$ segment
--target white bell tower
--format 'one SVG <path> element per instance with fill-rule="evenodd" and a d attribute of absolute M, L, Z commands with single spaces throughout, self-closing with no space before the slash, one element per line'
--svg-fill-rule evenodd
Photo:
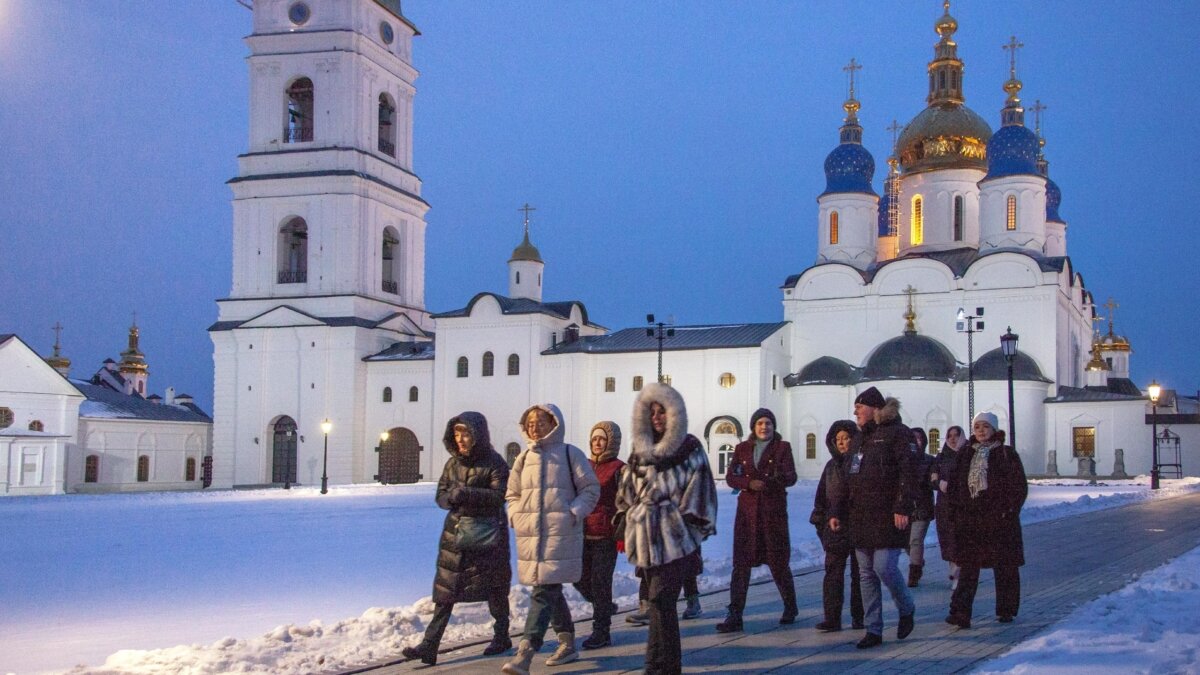
<path fill-rule="evenodd" d="M 536 209 L 527 203 L 520 210 L 525 213 L 523 242 L 515 248 L 509 261 L 509 297 L 530 299 L 536 302 L 542 302 L 542 287 L 544 268 L 544 263 L 537 248 L 531 242 L 529 236 L 529 213 Z"/>
<path fill-rule="evenodd" d="M 228 297 L 218 300 L 219 316 L 209 332 L 214 343 L 214 483 L 223 485 L 311 482 L 326 468 L 331 483 L 368 482 L 374 472 L 368 456 L 376 435 L 363 427 L 366 368 L 362 358 L 396 343 L 422 338 L 431 324 L 424 306 L 424 255 L 426 202 L 421 198 L 421 182 L 412 169 L 412 114 L 417 72 L 411 65 L 412 38 L 420 33 L 402 14 L 399 0 L 254 0 L 252 33 L 245 39 L 250 51 L 249 149 L 238 158 L 239 174 L 229 181 L 233 194 L 232 286 Z M 330 420 L 328 467 L 322 464 L 321 422 Z"/>

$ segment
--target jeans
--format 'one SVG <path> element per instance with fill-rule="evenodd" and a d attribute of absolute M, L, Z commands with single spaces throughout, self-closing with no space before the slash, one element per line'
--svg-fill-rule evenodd
<path fill-rule="evenodd" d="M 489 594 L 488 603 L 489 610 L 494 620 L 494 635 L 498 637 L 507 637 L 510 625 L 510 614 L 507 589 L 499 588 L 494 590 Z M 424 641 L 431 644 L 436 648 L 440 643 L 450 617 L 454 603 L 438 603 L 425 632 Z"/>
<path fill-rule="evenodd" d="M 901 617 L 915 613 L 915 605 L 906 585 L 906 581 L 899 571 L 898 564 L 901 549 L 854 549 L 859 567 L 865 614 L 866 628 L 867 632 L 882 636 L 883 626 L 881 582 L 886 585 Z"/>
<path fill-rule="evenodd" d="M 644 569 L 649 601 L 649 624 L 644 671 L 647 675 L 680 673 L 682 668 L 681 645 L 677 609 L 677 604 L 685 579 L 691 575 L 690 570 L 696 563 L 689 556 L 663 565 Z"/>
<path fill-rule="evenodd" d="M 996 595 L 995 610 L 997 616 L 1016 616 L 1019 610 L 1020 598 L 1020 580 L 1019 567 L 1013 565 L 995 566 L 994 573 Z M 977 589 L 980 571 L 979 566 L 963 565 L 960 569 L 958 584 L 951 597 L 950 613 L 955 616 L 969 619 L 972 615 L 974 598 Z"/>
<path fill-rule="evenodd" d="M 524 630 L 524 637 L 536 651 L 542 646 L 547 628 L 551 625 L 556 633 L 574 633 L 574 627 L 569 607 L 564 597 L 562 584 L 533 585 L 531 592 L 530 608 Z"/>
<path fill-rule="evenodd" d="M 612 599 L 612 590 L 613 578 L 617 556 L 616 542 L 611 539 L 585 539 L 583 550 L 583 567 L 580 581 L 574 584 L 575 588 L 585 600 L 593 605 L 593 629 L 610 629 L 612 615 L 615 609 Z"/>
<path fill-rule="evenodd" d="M 774 581 L 780 593 L 785 612 L 793 612 L 797 610 L 794 580 L 789 564 L 785 561 L 779 564 L 769 566 Z M 739 615 L 744 611 L 751 573 L 751 567 L 735 565 L 731 575 L 730 586 L 730 602 L 729 609 Z"/>
<path fill-rule="evenodd" d="M 853 622 L 860 623 L 864 620 L 863 602 L 858 561 L 852 548 L 842 548 L 826 549 L 825 560 L 825 573 L 823 583 L 823 600 L 825 621 L 840 626 L 843 606 L 847 560 L 849 560 L 851 589 L 850 598 L 850 614 Z"/>
<path fill-rule="evenodd" d="M 926 535 L 928 531 L 931 521 L 925 520 L 912 520 L 910 524 L 909 554 L 910 564 L 918 566 L 923 566 L 925 562 L 924 552 Z"/>

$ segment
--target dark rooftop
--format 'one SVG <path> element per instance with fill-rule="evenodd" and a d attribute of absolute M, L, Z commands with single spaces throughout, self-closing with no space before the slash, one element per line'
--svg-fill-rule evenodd
<path fill-rule="evenodd" d="M 664 351 L 756 347 L 787 324 L 787 322 L 716 325 L 676 326 L 674 336 L 665 339 L 662 346 Z M 568 343 L 561 343 L 541 353 L 548 355 L 571 353 L 605 353 L 658 351 L 658 339 L 646 335 L 646 327 L 623 329 L 604 336 L 587 336 Z"/>
<path fill-rule="evenodd" d="M 104 386 L 83 380 L 71 379 L 70 382 L 86 396 L 86 400 L 80 404 L 80 416 L 88 418 L 131 419 L 211 423 L 212 419 L 209 415 L 193 404 L 156 404 L 139 396 L 127 395 Z"/>
<path fill-rule="evenodd" d="M 377 353 L 364 357 L 363 361 L 371 362 L 384 361 L 411 361 L 430 360 L 434 359 L 434 342 L 398 342 Z"/>
<path fill-rule="evenodd" d="M 865 283 L 869 283 L 882 268 L 889 264 L 906 260 L 931 259 L 945 264 L 960 279 L 972 264 L 985 257 L 1001 253 L 1014 253 L 1024 255 L 1036 261 L 1043 272 L 1061 272 L 1068 260 L 1066 256 L 1048 257 L 1023 248 L 998 248 L 981 253 L 975 248 L 965 247 L 952 250 L 907 253 L 909 254 L 871 265 L 866 271 L 857 270 L 862 276 Z M 782 287 L 793 288 L 804 272 L 788 276 Z M 830 264 L 845 264 L 839 263 L 822 262 L 807 268 L 805 272 L 815 267 Z"/>
<path fill-rule="evenodd" d="M 578 305 L 583 322 L 590 326 L 601 327 L 596 324 L 591 323 L 588 319 L 586 307 L 579 301 L 538 302 L 527 298 L 511 298 L 493 293 L 481 292 L 473 297 L 465 307 L 455 310 L 434 314 L 432 318 L 459 318 L 469 316 L 476 302 L 486 296 L 490 296 L 496 300 L 503 314 L 508 315 L 535 314 L 543 314 L 562 319 L 570 319 L 572 308 Z"/>

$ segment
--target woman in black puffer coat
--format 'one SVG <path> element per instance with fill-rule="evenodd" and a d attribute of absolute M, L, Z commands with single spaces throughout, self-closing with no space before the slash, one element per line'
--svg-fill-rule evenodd
<path fill-rule="evenodd" d="M 841 630 L 841 621 L 844 596 L 846 562 L 849 558 L 851 573 L 851 587 L 850 610 L 854 629 L 861 629 L 864 625 L 864 613 L 857 560 L 850 542 L 846 515 L 837 513 L 835 506 L 847 493 L 847 464 L 850 446 L 858 432 L 858 427 L 853 420 L 841 420 L 832 424 L 826 436 L 826 444 L 831 456 L 824 469 L 817 489 L 810 521 L 814 525 L 825 552 L 825 573 L 823 587 L 824 620 L 816 625 L 817 629 L 826 632 Z M 838 518 L 838 530 L 833 530 L 830 525 L 830 518 Z"/>
<path fill-rule="evenodd" d="M 446 463 L 436 491 L 436 502 L 440 507 L 448 510 L 439 542 L 439 551 L 432 598 L 436 606 L 421 644 L 403 649 L 405 657 L 421 659 L 426 664 L 435 665 L 439 644 L 455 603 L 487 601 L 494 620 L 494 637 L 484 651 L 484 655 L 496 655 L 512 647 L 509 636 L 510 612 L 508 597 L 511 580 L 509 538 L 504 506 L 509 473 L 508 465 L 492 446 L 485 416 L 476 412 L 464 412 L 447 422 L 443 442 L 450 457 Z M 459 529 L 469 522 L 465 518 L 495 530 L 494 541 L 484 546 L 462 551 Z"/>

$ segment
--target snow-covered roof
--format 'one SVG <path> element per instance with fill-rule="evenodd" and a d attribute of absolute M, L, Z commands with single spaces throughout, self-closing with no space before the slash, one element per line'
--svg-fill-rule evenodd
<path fill-rule="evenodd" d="M 73 378 L 70 382 L 85 395 L 86 399 L 80 406 L 80 417 L 98 419 L 134 419 L 167 421 L 212 423 L 211 417 L 193 403 L 157 404 L 138 396 L 121 393 L 104 386 Z"/>

